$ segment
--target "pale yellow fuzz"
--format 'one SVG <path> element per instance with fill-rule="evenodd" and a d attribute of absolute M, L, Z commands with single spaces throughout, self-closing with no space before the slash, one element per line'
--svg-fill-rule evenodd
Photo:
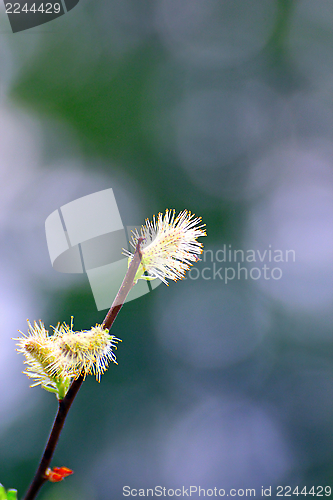
<path fill-rule="evenodd" d="M 97 325 L 89 330 L 74 332 L 67 324 L 62 324 L 61 326 L 54 329 L 58 348 L 56 361 L 53 363 L 52 368 L 56 374 L 60 370 L 64 369 L 71 377 L 76 378 L 81 375 L 95 374 L 97 380 L 100 381 L 101 375 L 106 371 L 110 361 L 116 362 L 116 357 L 112 350 L 116 345 L 120 339 L 110 335 L 108 330 L 103 328 L 101 325 Z"/>
<path fill-rule="evenodd" d="M 166 210 L 165 216 L 159 212 L 157 220 L 153 216 L 153 221 L 146 220 L 145 225 L 141 227 L 140 234 L 137 230 L 133 232 L 131 244 L 135 249 L 140 237 L 144 239 L 140 249 L 142 254 L 142 260 L 135 278 L 135 282 L 139 279 L 153 279 L 158 278 L 166 284 L 168 284 L 166 280 L 171 279 L 175 281 L 183 278 L 193 262 L 197 262 L 203 250 L 203 245 L 197 241 L 197 237 L 206 236 L 206 231 L 202 229 L 205 225 L 197 225 L 201 223 L 201 218 L 195 216 L 186 210 L 182 211 L 176 217 L 175 210 Z M 129 263 L 132 259 L 134 254 L 124 249 L 123 253 L 129 257 Z"/>
<path fill-rule="evenodd" d="M 70 381 L 82 375 L 94 374 L 99 382 L 101 376 L 107 369 L 110 362 L 116 363 L 116 357 L 112 350 L 120 340 L 109 334 L 108 330 L 99 325 L 87 330 L 77 332 L 73 331 L 73 319 L 70 326 L 64 323 L 53 328 L 53 335 L 49 335 L 42 322 L 36 323 L 32 326 L 28 320 L 28 334 L 22 333 L 22 337 L 17 339 L 18 351 L 24 353 L 28 367 L 24 373 L 35 381 L 32 386 L 41 385 L 46 389 L 58 393 L 69 386 Z"/>
<path fill-rule="evenodd" d="M 52 365 L 56 359 L 56 346 L 54 336 L 49 336 L 48 332 L 45 328 L 44 324 L 40 321 L 39 324 L 35 321 L 33 327 L 28 320 L 28 333 L 26 334 L 22 333 L 23 337 L 14 339 L 18 341 L 18 347 L 17 351 L 22 352 L 26 358 L 25 364 L 29 365 L 24 373 L 35 381 L 30 387 L 41 385 L 48 389 L 57 390 L 57 383 L 60 378 L 64 378 L 65 374 L 61 371 L 55 376 L 52 369 Z"/>

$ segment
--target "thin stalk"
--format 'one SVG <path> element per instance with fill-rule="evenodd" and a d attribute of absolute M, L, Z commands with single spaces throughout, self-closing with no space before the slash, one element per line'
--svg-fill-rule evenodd
<path fill-rule="evenodd" d="M 41 486 L 47 481 L 45 474 L 50 464 L 62 429 L 64 425 L 67 414 L 75 397 L 81 386 L 83 381 L 83 375 L 74 380 L 72 383 L 64 399 L 60 400 L 58 410 L 45 450 L 34 478 L 23 500 L 34 500 Z"/>
<path fill-rule="evenodd" d="M 104 329 L 110 329 L 116 317 L 124 303 L 128 294 L 132 288 L 134 284 L 134 279 L 142 259 L 142 256 L 140 248 L 143 238 L 139 238 L 133 258 L 119 290 L 114 300 L 112 305 L 105 318 L 103 322 Z"/>
<path fill-rule="evenodd" d="M 33 480 L 23 500 L 34 500 L 40 488 L 47 480 L 45 473 L 50 464 L 69 410 L 81 386 L 84 379 L 82 375 L 73 381 L 67 393 L 63 399 L 59 401 L 58 411 L 54 421 L 52 429 L 41 460 Z M 139 238 L 133 258 L 120 288 L 115 298 L 111 307 L 102 324 L 104 328 L 110 330 L 127 296 L 134 284 L 134 279 L 142 258 L 140 247 L 143 239 Z"/>

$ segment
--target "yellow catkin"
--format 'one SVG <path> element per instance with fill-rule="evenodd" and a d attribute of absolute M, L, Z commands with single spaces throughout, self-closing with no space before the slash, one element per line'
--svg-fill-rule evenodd
<path fill-rule="evenodd" d="M 47 388 L 57 388 L 57 383 L 66 379 L 75 379 L 82 375 L 94 374 L 97 380 L 100 381 L 101 376 L 107 369 L 110 362 L 116 363 L 116 357 L 113 351 L 120 340 L 109 334 L 108 330 L 97 324 L 89 330 L 73 332 L 73 319 L 70 326 L 65 323 L 53 327 L 53 335 L 49 335 L 42 322 L 33 326 L 28 321 L 28 333 L 17 339 L 18 351 L 24 353 L 28 367 L 24 373 L 35 380 L 34 386 L 39 384 Z"/>
<path fill-rule="evenodd" d="M 202 229 L 205 225 L 200 225 L 202 219 L 185 210 L 176 215 L 175 210 L 167 210 L 164 215 L 160 212 L 156 220 L 154 215 L 152 222 L 147 219 L 144 226 L 142 226 L 140 231 L 134 231 L 132 237 L 131 246 L 135 248 L 139 238 L 143 238 L 143 242 L 140 249 L 142 254 L 142 259 L 135 279 L 153 279 L 158 278 L 166 284 L 168 279 L 177 280 L 183 278 L 186 272 L 194 262 L 198 261 L 203 249 L 202 243 L 198 242 L 197 237 L 206 236 L 206 231 Z M 127 250 L 123 250 L 124 255 L 128 256 L 130 262 L 134 254 Z"/>

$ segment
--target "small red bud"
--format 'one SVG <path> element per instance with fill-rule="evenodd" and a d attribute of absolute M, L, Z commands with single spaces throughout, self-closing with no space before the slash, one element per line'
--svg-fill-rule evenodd
<path fill-rule="evenodd" d="M 51 482 L 59 482 L 63 480 L 66 477 L 74 473 L 73 472 L 72 470 L 66 467 L 54 467 L 52 470 L 48 468 L 46 471 L 45 477 Z"/>

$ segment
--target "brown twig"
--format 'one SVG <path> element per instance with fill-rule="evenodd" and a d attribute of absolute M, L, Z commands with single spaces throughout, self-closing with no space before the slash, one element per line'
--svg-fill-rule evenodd
<path fill-rule="evenodd" d="M 42 458 L 34 478 L 23 500 L 33 500 L 41 487 L 47 480 L 45 476 L 46 471 L 49 466 L 59 439 L 60 434 L 65 422 L 66 417 L 72 403 L 83 382 L 83 375 L 73 381 L 64 399 L 59 401 L 58 411 Z"/>
<path fill-rule="evenodd" d="M 59 401 L 59 405 L 58 410 L 45 450 L 34 478 L 23 500 L 34 500 L 40 488 L 47 480 L 45 473 L 50 464 L 69 410 L 82 384 L 84 378 L 81 374 L 77 379 L 73 381 L 65 397 Z M 127 296 L 134 284 L 134 279 L 142 258 L 140 247 L 143 239 L 139 238 L 133 258 L 120 288 L 114 301 L 102 324 L 105 329 L 110 329 L 114 322 Z"/>
<path fill-rule="evenodd" d="M 104 320 L 103 323 L 104 328 L 110 329 L 116 317 L 124 303 L 128 294 L 132 288 L 134 284 L 134 279 L 142 259 L 142 256 L 140 248 L 143 238 L 139 238 L 133 258 L 119 290 L 113 302 L 113 303 Z"/>

